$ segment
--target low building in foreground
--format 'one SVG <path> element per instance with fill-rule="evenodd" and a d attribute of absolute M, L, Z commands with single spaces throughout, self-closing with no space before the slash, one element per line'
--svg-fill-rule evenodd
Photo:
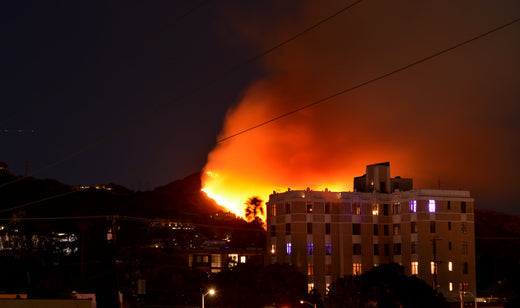
<path fill-rule="evenodd" d="M 358 275 L 380 264 L 395 262 L 404 266 L 407 275 L 415 275 L 434 286 L 450 300 L 459 299 L 459 289 L 476 295 L 475 251 L 473 199 L 468 191 L 431 189 L 413 189 L 412 179 L 396 177 L 391 179 L 389 162 L 367 166 L 366 174 L 354 179 L 354 192 L 341 192 L 302 190 L 291 190 L 271 194 L 267 206 L 267 263 L 290 263 L 308 275 L 308 290 L 315 289 L 325 294 L 329 285 L 337 279 L 346 275 Z"/>

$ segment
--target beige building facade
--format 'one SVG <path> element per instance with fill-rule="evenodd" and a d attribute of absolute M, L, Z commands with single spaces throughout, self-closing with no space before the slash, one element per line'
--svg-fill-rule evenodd
<path fill-rule="evenodd" d="M 412 179 L 390 178 L 390 163 L 368 165 L 366 174 L 354 180 L 354 192 L 341 192 L 302 190 L 289 190 L 285 192 L 272 194 L 267 205 L 267 263 L 286 263 L 294 265 L 307 275 L 309 290 L 316 289 L 324 295 L 332 282 L 346 275 L 361 274 L 380 264 L 395 262 L 404 266 L 406 275 L 416 275 L 443 293 L 446 298 L 455 300 L 459 298 L 459 288 L 476 295 L 475 253 L 473 199 L 468 191 L 428 189 L 413 189 Z"/>

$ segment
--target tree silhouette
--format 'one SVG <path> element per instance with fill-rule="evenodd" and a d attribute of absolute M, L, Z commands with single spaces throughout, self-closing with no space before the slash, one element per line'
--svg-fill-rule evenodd
<path fill-rule="evenodd" d="M 255 196 L 248 199 L 248 201 L 244 204 L 247 206 L 245 210 L 245 215 L 246 219 L 248 222 L 252 222 L 259 225 L 259 226 L 263 225 L 263 221 L 261 217 L 259 217 L 264 215 L 264 212 L 262 204 L 264 202 L 260 198 Z"/>

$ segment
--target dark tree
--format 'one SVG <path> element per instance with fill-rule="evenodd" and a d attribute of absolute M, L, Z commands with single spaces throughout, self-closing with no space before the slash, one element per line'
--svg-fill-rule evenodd
<path fill-rule="evenodd" d="M 263 222 L 261 217 L 259 217 L 264 215 L 263 205 L 262 207 L 263 200 L 262 200 L 258 197 L 252 197 L 248 199 L 249 200 L 245 203 L 246 205 L 245 214 L 247 222 L 252 222 L 257 224 L 258 225 L 263 225 Z"/>
<path fill-rule="evenodd" d="M 391 264 L 381 265 L 359 276 L 350 276 L 339 279 L 332 284 L 328 299 L 330 304 L 334 307 L 381 307 L 396 308 L 400 307 L 407 308 L 417 307 L 426 308 L 447 307 L 447 304 L 443 296 L 435 291 L 424 281 L 414 276 L 409 277 L 404 274 L 404 267 L 394 263 Z"/>

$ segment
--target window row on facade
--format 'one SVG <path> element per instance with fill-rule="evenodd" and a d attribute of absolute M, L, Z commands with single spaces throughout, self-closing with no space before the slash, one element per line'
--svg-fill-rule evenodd
<path fill-rule="evenodd" d="M 389 236 L 390 234 L 390 226 L 392 226 L 392 235 L 401 235 L 401 224 L 383 224 L 383 231 L 382 235 Z M 357 223 L 352 223 L 352 235 L 361 235 L 361 224 Z M 434 221 L 430 221 L 429 228 L 430 233 L 436 233 L 439 222 Z M 418 233 L 418 226 L 417 222 L 413 221 L 410 224 L 410 232 L 413 234 Z M 467 222 L 461 222 L 460 225 L 460 229 L 462 234 L 467 234 L 468 230 Z M 376 236 L 380 235 L 380 224 L 374 224 L 372 234 Z M 292 235 L 291 227 L 291 223 L 285 223 L 285 235 Z M 308 222 L 306 226 L 306 230 L 307 234 L 313 234 L 313 223 Z M 325 223 L 325 234 L 331 234 L 331 223 Z M 276 225 L 270 225 L 271 236 L 276 236 L 277 232 Z M 448 221 L 446 225 L 448 231 L 452 231 L 452 222 Z M 321 225 L 323 224 L 319 223 Z"/>
<path fill-rule="evenodd" d="M 392 204 L 377 204 L 379 203 L 370 204 L 354 202 L 351 207 L 351 213 L 354 215 L 360 215 L 363 213 L 362 206 L 368 206 L 368 212 L 375 216 L 380 215 L 387 216 L 401 214 L 401 203 L 397 202 Z M 429 198 L 422 209 L 418 207 L 418 200 L 409 200 L 409 213 L 424 212 L 428 212 L 433 213 L 437 212 L 437 201 Z M 331 214 L 332 204 L 331 202 L 325 202 L 323 205 L 323 213 L 327 214 Z M 310 201 L 306 203 L 306 213 L 313 213 L 314 209 L 317 205 Z M 286 202 L 283 209 L 285 214 L 291 214 L 293 211 L 291 202 Z M 469 212 L 465 201 L 460 201 L 460 212 L 463 213 Z M 277 204 L 271 204 L 271 216 L 277 216 Z M 451 211 L 452 209 L 451 201 L 447 201 L 445 211 Z"/>
<path fill-rule="evenodd" d="M 373 244 L 373 250 L 372 254 L 375 256 L 379 256 L 383 254 L 386 256 L 390 256 L 390 244 Z M 392 243 L 392 255 L 402 255 L 402 243 Z M 354 243 L 352 247 L 353 247 L 352 252 L 353 255 L 361 255 L 362 253 L 361 247 L 363 247 L 358 243 Z M 410 242 L 410 254 L 418 254 L 418 242 Z M 307 255 L 314 255 L 315 251 L 314 243 L 307 243 Z M 332 244 L 326 242 L 325 247 L 325 255 L 331 255 L 332 251 Z M 464 255 L 468 254 L 468 243 L 464 242 L 461 245 L 461 253 Z M 291 256 L 292 252 L 292 243 L 286 243 L 286 254 Z M 271 244 L 271 254 L 274 255 L 276 254 L 276 244 Z M 452 244 L 453 243 L 449 242 L 449 250 L 452 251 Z"/>

